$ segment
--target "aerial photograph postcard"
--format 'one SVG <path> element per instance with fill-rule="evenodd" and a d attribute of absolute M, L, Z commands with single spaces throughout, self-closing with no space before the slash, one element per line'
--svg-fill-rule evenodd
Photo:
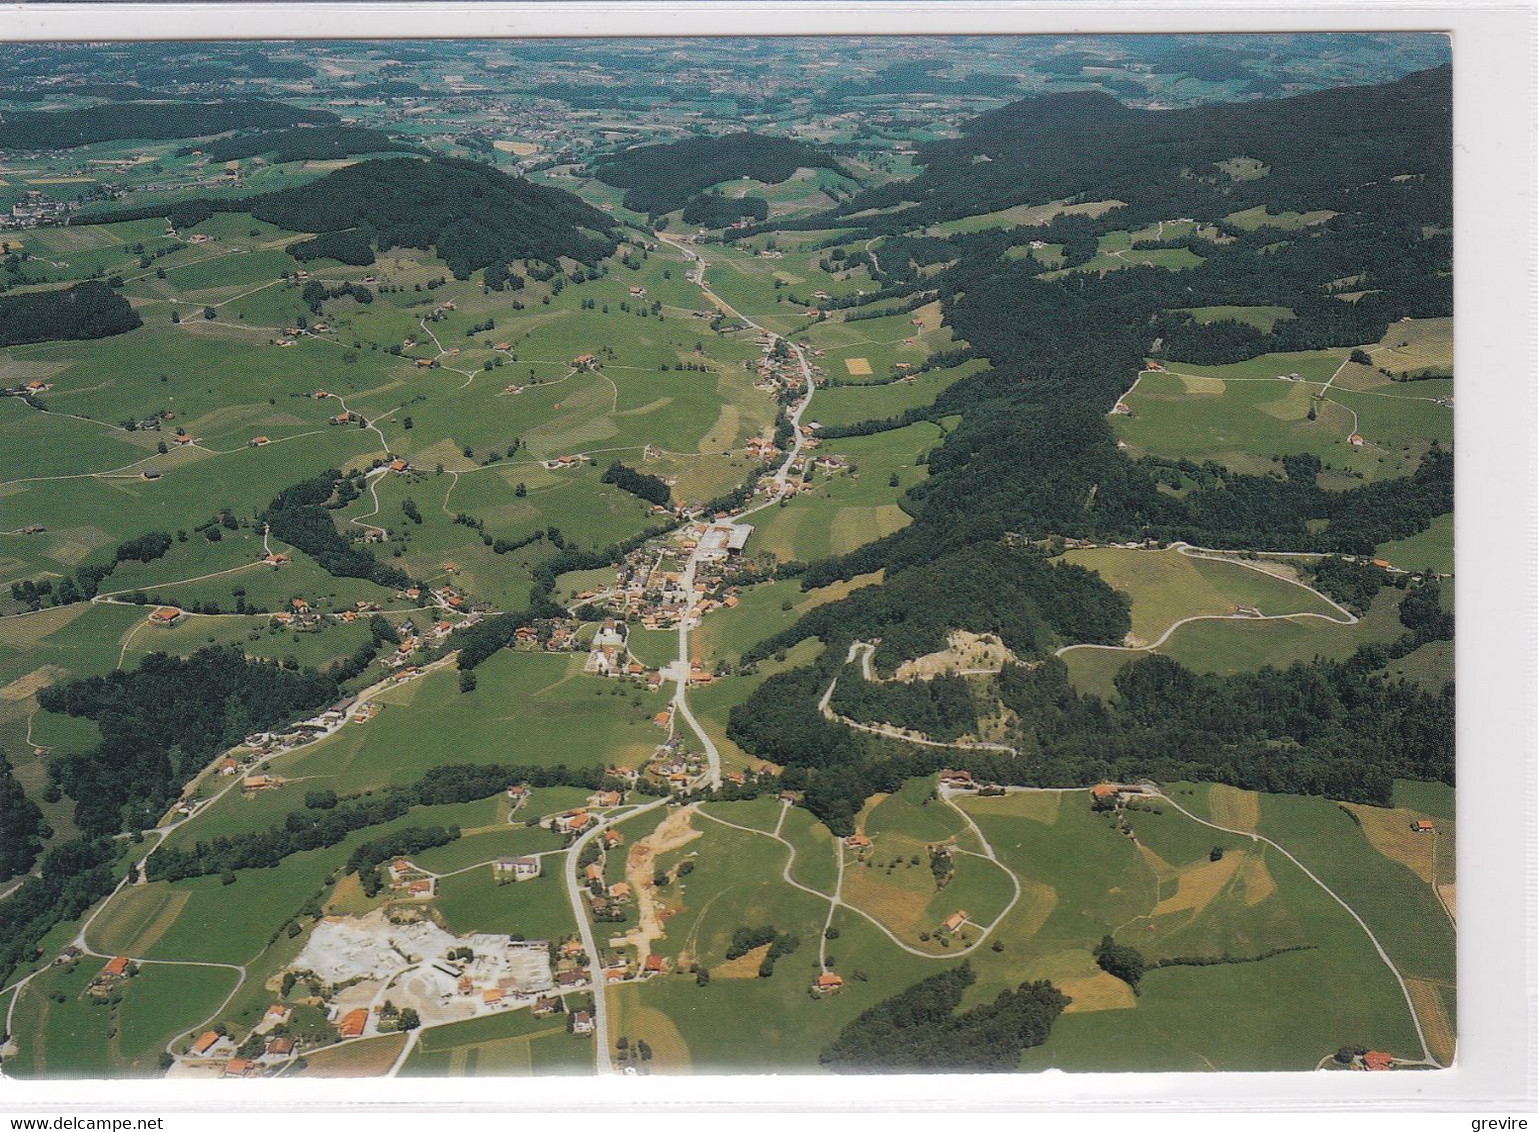
<path fill-rule="evenodd" d="M 1431 1073 L 1456 1062 L 1452 46 L 1445 34 L 1284 34 L 0 43 L 0 1076 L 11 1080 L 1184 1072 Z"/>

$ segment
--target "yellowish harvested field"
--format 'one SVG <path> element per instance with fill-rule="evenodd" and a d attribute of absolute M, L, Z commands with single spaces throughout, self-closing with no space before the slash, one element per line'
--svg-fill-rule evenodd
<path fill-rule="evenodd" d="M 1227 382 L 1220 378 L 1179 374 L 1185 392 L 1189 394 L 1223 394 L 1227 388 Z"/>
<path fill-rule="evenodd" d="M 0 702 L 16 702 L 27 699 L 62 675 L 63 670 L 55 666 L 44 666 L 0 688 Z"/>
<path fill-rule="evenodd" d="M 7 618 L 0 625 L 0 642 L 16 646 L 29 645 L 64 627 L 93 607 L 87 602 L 77 602 L 25 616 Z"/>
<path fill-rule="evenodd" d="M 102 950 L 132 956 L 144 956 L 179 916 L 192 895 L 189 891 L 173 889 L 169 884 L 163 882 L 153 885 L 129 887 L 112 899 L 93 924 L 90 943 Z"/>
<path fill-rule="evenodd" d="M 1257 905 L 1276 892 L 1276 884 L 1265 862 L 1258 857 L 1247 857 L 1238 877 L 1243 887 L 1245 903 L 1249 906 Z"/>
<path fill-rule="evenodd" d="M 1093 975 L 1065 979 L 1057 984 L 1060 990 L 1073 1000 L 1064 1013 L 1082 1013 L 1136 1008 L 1137 1000 L 1129 985 L 1120 979 L 1102 971 Z"/>
<path fill-rule="evenodd" d="M 1437 984 L 1427 980 L 1406 978 L 1406 987 L 1420 1019 L 1430 1053 L 1444 1065 L 1451 1064 L 1456 1052 L 1456 1030 L 1447 1013 Z"/>
<path fill-rule="evenodd" d="M 1179 875 L 1179 871 L 1146 845 L 1140 842 L 1136 845 L 1141 855 L 1153 870 L 1160 885 L 1171 883 L 1176 881 Z"/>
<path fill-rule="evenodd" d="M 896 504 L 887 504 L 874 507 L 839 507 L 830 538 L 830 548 L 834 554 L 847 553 L 867 543 L 894 533 L 906 527 L 913 519 Z"/>
<path fill-rule="evenodd" d="M 1230 883 L 1248 855 L 1239 852 L 1229 852 L 1217 861 L 1207 861 L 1179 870 L 1175 894 L 1160 900 L 1153 913 L 1156 917 L 1186 910 L 1199 915 Z"/>
<path fill-rule="evenodd" d="M 1062 793 L 1054 791 L 1021 791 L 994 797 L 975 797 L 967 800 L 965 808 L 972 814 L 992 814 L 1022 818 L 1049 825 L 1056 824 L 1061 806 Z"/>
<path fill-rule="evenodd" d="M 1381 348 L 1372 352 L 1373 366 L 1387 369 L 1391 372 L 1400 373 L 1436 367 L 1450 369 L 1453 365 L 1453 331 L 1451 318 L 1417 319 L 1409 323 L 1395 323 L 1389 327 L 1380 343 Z"/>
<path fill-rule="evenodd" d="M 900 936 L 909 936 L 921 929 L 926 907 L 932 894 L 901 887 L 885 879 L 885 870 L 859 866 L 846 869 L 842 895 L 845 901 L 865 911 Z"/>
<path fill-rule="evenodd" d="M 710 974 L 713 979 L 745 979 L 756 978 L 760 967 L 771 945 L 765 944 L 746 953 L 736 959 L 724 961 L 711 969 Z"/>
<path fill-rule="evenodd" d="M 1431 833 L 1415 833 L 1410 824 L 1422 815 L 1407 809 L 1387 809 L 1346 803 L 1342 803 L 1358 820 L 1369 843 L 1383 855 L 1406 866 L 1427 884 L 1435 884 L 1436 879 L 1433 872 L 1433 847 L 1438 854 L 1447 853 L 1451 859 L 1453 851 L 1448 823 L 1438 822 L 1436 831 Z M 1445 838 L 1445 842 L 1438 844 L 1438 838 Z"/>
<path fill-rule="evenodd" d="M 844 363 L 849 374 L 855 376 L 868 376 L 874 372 L 868 359 L 862 358 L 845 358 Z"/>
<path fill-rule="evenodd" d="M 1452 918 L 1456 921 L 1456 904 L 1455 883 L 1437 885 L 1437 892 Z"/>
<path fill-rule="evenodd" d="M 346 1078 L 376 1077 L 384 1075 L 394 1063 L 406 1041 L 405 1034 L 391 1034 L 353 1042 L 307 1055 L 307 1068 L 292 1075 L 301 1077 Z"/>
<path fill-rule="evenodd" d="M 1224 827 L 1245 832 L 1252 832 L 1256 829 L 1259 818 L 1259 795 L 1255 792 L 1215 783 L 1210 789 L 1209 804 L 1212 822 Z"/>
<path fill-rule="evenodd" d="M 692 1068 L 692 1060 L 690 1050 L 674 1022 L 662 1011 L 647 1006 L 627 1010 L 624 1017 L 625 1033 L 648 1043 L 652 1050 L 651 1069 L 655 1071 L 686 1073 Z"/>

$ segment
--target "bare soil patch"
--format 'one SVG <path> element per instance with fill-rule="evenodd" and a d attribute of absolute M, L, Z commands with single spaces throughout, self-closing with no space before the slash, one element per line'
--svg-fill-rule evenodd
<path fill-rule="evenodd" d="M 940 674 L 992 671 L 1000 671 L 1006 662 L 1016 662 L 1016 655 L 994 634 L 977 634 L 962 630 L 953 630 L 949 635 L 946 649 L 915 658 L 902 663 L 895 672 L 895 679 L 905 682 L 922 679 L 930 679 Z"/>
<path fill-rule="evenodd" d="M 626 935 L 626 940 L 636 946 L 638 960 L 643 960 L 650 952 L 652 942 L 666 936 L 662 904 L 656 896 L 653 861 L 661 854 L 675 850 L 702 836 L 701 832 L 692 828 L 693 807 L 684 807 L 667 816 L 650 835 L 636 842 L 631 848 L 626 861 L 626 878 L 635 894 L 638 908 L 638 926 Z"/>

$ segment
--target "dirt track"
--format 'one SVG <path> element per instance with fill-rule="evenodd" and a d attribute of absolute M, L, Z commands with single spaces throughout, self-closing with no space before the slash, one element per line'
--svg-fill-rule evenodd
<path fill-rule="evenodd" d="M 636 946 L 638 961 L 644 962 L 653 941 L 666 936 L 653 883 L 653 862 L 659 855 L 677 849 L 702 836 L 701 832 L 692 828 L 693 808 L 686 806 L 668 815 L 650 835 L 638 841 L 631 847 L 626 863 L 626 877 L 636 898 L 639 924 L 625 937 Z"/>

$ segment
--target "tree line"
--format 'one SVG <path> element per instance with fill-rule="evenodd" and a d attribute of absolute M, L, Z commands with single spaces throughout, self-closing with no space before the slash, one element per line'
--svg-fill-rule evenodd
<path fill-rule="evenodd" d="M 643 473 L 616 460 L 602 473 L 601 482 L 614 485 L 654 505 L 667 506 L 671 503 L 671 490 L 663 480 L 656 476 Z"/>
<path fill-rule="evenodd" d="M 0 126 L 0 149 L 45 150 L 73 148 L 98 142 L 125 139 L 169 139 L 207 136 L 253 126 L 288 127 L 301 124 L 326 125 L 338 123 L 338 115 L 326 110 L 308 110 L 254 98 L 207 102 L 157 101 L 108 102 L 78 109 L 8 112 Z"/>
<path fill-rule="evenodd" d="M 742 132 L 718 136 L 691 138 L 671 143 L 635 147 L 598 159 L 592 173 L 601 182 L 625 190 L 624 207 L 656 217 L 679 208 L 717 183 L 747 177 L 770 185 L 788 180 L 798 168 L 827 168 L 844 175 L 843 165 L 819 147 L 792 139 Z"/>
<path fill-rule="evenodd" d="M 1028 982 L 1000 993 L 994 1000 L 957 1013 L 964 991 L 977 980 L 968 962 L 927 978 L 859 1014 L 819 1055 L 820 1064 L 833 1072 L 847 1073 L 953 1072 L 958 1073 L 1016 1072 L 1023 1050 L 1043 1044 L 1058 1017 L 1072 1000 L 1046 980 Z"/>
<path fill-rule="evenodd" d="M 152 880 L 177 880 L 206 875 L 233 875 L 237 870 L 276 867 L 291 854 L 337 845 L 353 832 L 404 817 L 415 807 L 445 805 L 479 800 L 504 790 L 511 783 L 528 783 L 531 787 L 572 786 L 590 789 L 616 785 L 602 769 L 531 765 L 455 764 L 432 768 L 415 782 L 340 799 L 306 798 L 307 807 L 287 813 L 281 826 L 201 840 L 186 850 L 171 846 L 152 854 L 145 869 Z M 394 832 L 361 844 L 348 859 L 347 871 L 365 873 L 389 858 L 458 839 L 458 828 L 424 826 Z"/>

